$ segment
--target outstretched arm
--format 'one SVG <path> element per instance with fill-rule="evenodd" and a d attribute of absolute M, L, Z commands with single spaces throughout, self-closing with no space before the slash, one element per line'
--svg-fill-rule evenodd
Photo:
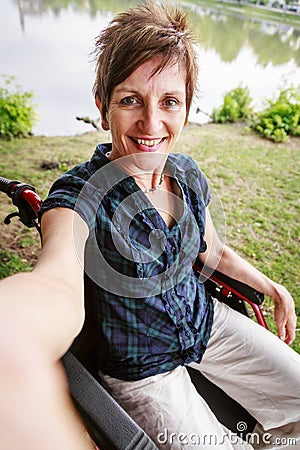
<path fill-rule="evenodd" d="M 285 287 L 275 282 L 266 276 L 241 257 L 230 248 L 222 243 L 218 237 L 208 210 L 207 211 L 207 217 L 205 237 L 207 244 L 207 248 L 206 252 L 199 255 L 200 259 L 204 264 L 248 285 L 270 297 L 274 300 L 275 306 L 274 316 L 276 323 L 279 337 L 288 344 L 291 344 L 295 338 L 296 318 L 294 302 L 291 296 Z"/>
<path fill-rule="evenodd" d="M 84 319 L 83 296 L 83 268 L 82 259 L 85 242 L 88 233 L 87 226 L 79 216 L 70 210 L 60 208 L 46 212 L 42 218 L 43 249 L 36 267 L 31 273 L 21 273 L 3 280 L 0 284 L 0 449 L 11 450 L 19 448 L 26 450 L 46 450 L 51 449 L 90 450 L 96 449 L 86 432 L 75 410 L 68 392 L 68 387 L 62 366 L 57 361 L 66 351 L 80 330 Z"/>
<path fill-rule="evenodd" d="M 40 258 L 33 272 L 17 274 L 0 281 L 0 314 L 5 312 L 23 323 L 31 333 L 36 333 L 36 339 L 44 346 L 45 350 L 55 360 L 59 359 L 69 347 L 81 328 L 84 320 L 83 281 L 83 265 L 82 261 L 85 242 L 88 234 L 88 228 L 84 221 L 73 211 L 63 208 L 58 208 L 46 212 L 42 218 L 43 247 Z M 75 225 L 76 235 L 74 240 L 74 223 Z"/>

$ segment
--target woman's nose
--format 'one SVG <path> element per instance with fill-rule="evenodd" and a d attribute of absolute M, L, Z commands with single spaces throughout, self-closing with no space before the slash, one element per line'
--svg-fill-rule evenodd
<path fill-rule="evenodd" d="M 139 125 L 141 130 L 145 133 L 149 135 L 156 135 L 157 132 L 161 131 L 163 124 L 162 112 L 158 106 L 151 104 L 144 105 L 144 106 L 142 110 L 142 117 L 140 118 Z"/>

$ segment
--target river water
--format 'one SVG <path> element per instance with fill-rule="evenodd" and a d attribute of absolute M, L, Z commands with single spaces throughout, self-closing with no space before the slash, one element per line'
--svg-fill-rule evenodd
<path fill-rule="evenodd" d="M 92 130 L 92 127 L 76 120 L 76 116 L 87 116 L 93 119 L 97 118 L 98 113 L 93 101 L 92 90 L 94 74 L 94 66 L 91 54 L 95 37 L 116 13 L 134 4 L 134 1 L 116 0 L 78 0 L 71 2 L 67 0 L 0 0 L 0 74 L 15 76 L 23 89 L 33 91 L 39 117 L 39 121 L 34 130 L 34 134 L 53 135 L 69 135 Z M 200 95 L 192 110 L 190 120 L 202 123 L 208 120 L 206 113 L 211 113 L 212 109 L 220 105 L 226 92 L 240 85 L 248 86 L 256 109 L 261 109 L 266 98 L 271 98 L 284 86 L 300 83 L 300 25 L 289 25 L 283 21 L 277 23 L 258 19 L 248 19 L 241 14 L 238 7 L 225 10 L 220 3 L 214 2 L 209 6 L 197 2 L 183 3 L 194 25 L 199 44 L 200 72 Z M 197 108 L 204 112 L 196 113 Z"/>

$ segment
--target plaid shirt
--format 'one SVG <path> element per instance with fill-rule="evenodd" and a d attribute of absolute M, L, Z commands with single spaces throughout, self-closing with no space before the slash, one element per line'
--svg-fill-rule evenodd
<path fill-rule="evenodd" d="M 206 294 L 204 286 L 198 279 L 193 269 L 193 264 L 198 254 L 207 248 L 204 239 L 205 221 L 205 208 L 210 200 L 206 179 L 196 164 L 189 156 L 181 154 L 169 154 L 165 167 L 165 173 L 176 180 L 182 195 L 180 213 L 174 226 L 170 229 L 134 180 L 106 158 L 105 154 L 111 150 L 111 144 L 102 144 L 97 147 L 91 160 L 75 167 L 54 183 L 47 198 L 44 202 L 41 213 L 55 207 L 66 207 L 76 210 L 89 225 L 90 232 L 85 249 L 85 295 L 87 319 L 93 323 L 93 333 L 96 343 L 97 368 L 110 376 L 126 380 L 135 380 L 171 370 L 178 366 L 201 360 L 209 339 L 213 318 L 213 304 Z"/>

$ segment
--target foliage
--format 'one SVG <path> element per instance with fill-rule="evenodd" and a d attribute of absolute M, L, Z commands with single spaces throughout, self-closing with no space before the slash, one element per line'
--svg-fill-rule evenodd
<path fill-rule="evenodd" d="M 269 2 L 269 0 L 250 0 L 249 4 L 251 4 L 251 6 L 267 6 Z"/>
<path fill-rule="evenodd" d="M 288 135 L 296 136 L 300 136 L 300 86 L 297 88 L 290 87 L 283 90 L 279 93 L 278 98 L 273 101 L 268 99 L 268 106 L 265 110 L 258 114 L 253 126 L 252 124 L 253 129 L 263 136 L 276 142 L 282 142 L 288 139 Z"/>
<path fill-rule="evenodd" d="M 251 107 L 252 98 L 250 96 L 248 88 L 240 86 L 232 90 L 227 93 L 224 98 L 223 105 L 218 109 L 214 109 L 212 115 L 212 119 L 214 123 L 219 123 L 236 122 L 240 120 L 244 120 L 248 118 L 252 115 L 253 111 Z"/>
<path fill-rule="evenodd" d="M 251 128 L 264 137 L 277 142 L 283 142 L 287 140 L 289 136 L 300 136 L 300 86 L 296 87 L 289 87 L 281 90 L 278 96 L 275 100 L 267 100 L 267 107 L 261 112 L 254 114 L 253 110 L 250 106 L 252 100 L 249 94 L 248 88 L 238 87 L 227 93 L 224 98 L 223 104 L 219 109 L 215 109 L 212 114 L 212 120 L 216 123 L 224 123 L 250 120 Z"/>
<path fill-rule="evenodd" d="M 31 134 L 33 125 L 37 122 L 37 115 L 34 109 L 34 105 L 32 104 L 33 94 L 32 92 L 23 92 L 20 86 L 15 84 L 15 78 L 13 77 L 2 76 L 4 83 L 4 87 L 0 87 L 0 137 L 4 138 L 25 137 Z"/>

